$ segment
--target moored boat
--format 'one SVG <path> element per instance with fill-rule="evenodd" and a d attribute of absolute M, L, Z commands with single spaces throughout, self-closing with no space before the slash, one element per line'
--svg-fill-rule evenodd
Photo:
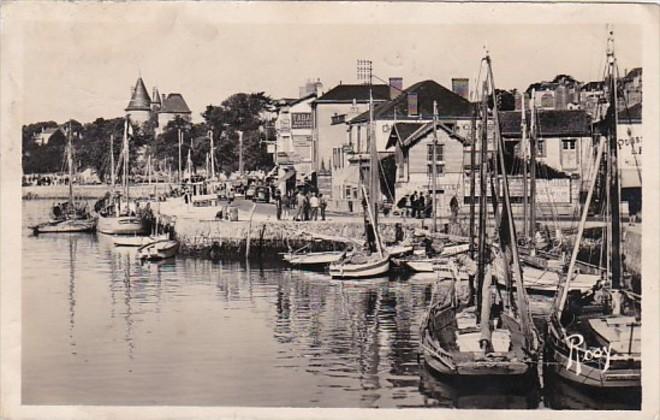
<path fill-rule="evenodd" d="M 157 241 L 169 239 L 169 234 L 162 234 L 160 235 L 139 236 L 137 235 L 133 236 L 123 235 L 113 236 L 112 241 L 115 246 L 137 246 L 137 247 L 149 244 Z"/>
<path fill-rule="evenodd" d="M 89 218 L 84 218 L 78 219 L 72 218 L 68 219 L 51 221 L 32 226 L 31 228 L 35 234 L 48 233 L 67 233 L 90 232 L 94 231 L 96 220 Z"/>
<path fill-rule="evenodd" d="M 161 240 L 139 247 L 137 253 L 141 260 L 160 260 L 174 257 L 178 251 L 179 246 L 179 242 L 175 240 L 171 240 Z"/>
<path fill-rule="evenodd" d="M 330 265 L 329 270 L 329 274 L 334 278 L 340 278 L 351 279 L 375 277 L 383 275 L 388 273 L 390 268 L 390 262 L 389 255 L 385 253 L 382 255 L 375 253 L 368 255 L 359 253 L 355 253 L 337 262 Z"/>
<path fill-rule="evenodd" d="M 342 258 L 346 251 L 323 251 L 319 252 L 298 253 L 300 254 L 293 253 L 283 254 L 282 256 L 285 261 L 292 266 L 304 269 L 324 269 L 329 265 L 338 261 Z"/>
<path fill-rule="evenodd" d="M 560 376 L 569 381 L 595 388 L 624 388 L 641 389 L 641 297 L 624 287 L 625 269 L 622 248 L 617 131 L 617 74 L 612 32 L 610 32 L 607 51 L 607 66 L 608 108 L 604 119 L 597 126 L 600 136 L 592 175 L 568 269 L 561 287 L 556 296 L 547 331 L 547 355 L 553 360 L 552 369 Z M 602 278 L 594 288 L 586 292 L 571 289 L 576 271 L 577 258 L 592 198 L 598 179 L 606 186 L 606 199 L 603 203 L 606 217 L 610 222 L 603 234 L 607 241 L 607 251 L 606 266 L 601 269 Z M 605 165 L 601 165 L 601 159 L 605 159 Z"/>

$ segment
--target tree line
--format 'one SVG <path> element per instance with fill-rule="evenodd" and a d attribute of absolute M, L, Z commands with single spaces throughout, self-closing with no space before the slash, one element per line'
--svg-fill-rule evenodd
<path fill-rule="evenodd" d="M 267 136 L 267 112 L 273 104 L 272 99 L 263 92 L 251 93 L 239 93 L 232 95 L 217 105 L 208 105 L 202 115 L 203 121 L 196 124 L 179 117 L 172 120 L 163 128 L 161 134 L 156 134 L 157 122 L 155 113 L 143 126 L 134 126 L 130 149 L 131 173 L 145 173 L 146 158 L 138 161 L 138 157 L 151 156 L 156 170 L 165 171 L 169 168 L 175 173 L 178 168 L 179 148 L 178 144 L 179 132 L 183 132 L 182 155 L 185 164 L 190 149 L 194 168 L 205 168 L 207 155 L 210 151 L 210 142 L 207 135 L 208 131 L 213 131 L 216 172 L 230 173 L 238 169 L 239 159 L 239 131 L 243 132 L 243 158 L 245 170 L 267 170 L 273 166 L 272 156 L 267 153 L 266 147 L 262 142 Z M 35 136 L 45 129 L 60 127 L 67 130 L 70 124 L 77 171 L 92 168 L 103 182 L 110 178 L 110 145 L 112 137 L 115 166 L 119 160 L 123 136 L 124 118 L 118 117 L 109 119 L 99 118 L 86 124 L 73 120 L 60 124 L 54 121 L 45 121 L 24 125 L 22 129 L 22 161 L 24 174 L 60 172 L 64 170 L 66 135 L 62 133 L 52 136 L 48 144 L 40 145 L 35 140 Z"/>

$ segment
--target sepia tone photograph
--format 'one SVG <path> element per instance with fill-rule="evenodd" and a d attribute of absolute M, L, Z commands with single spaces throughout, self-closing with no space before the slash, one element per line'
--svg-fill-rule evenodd
<path fill-rule="evenodd" d="M 415 418 L 474 410 L 601 411 L 626 416 L 657 413 L 657 307 L 657 260 L 657 201 L 657 9 L 632 6 L 630 19 L 615 18 L 622 9 L 573 4 L 574 11 L 599 11 L 580 22 L 570 8 L 546 5 L 486 5 L 408 4 L 193 2 L 12 2 L 2 6 L 2 174 L 3 370 L 1 414 L 10 418 L 138 418 L 142 407 L 175 407 L 168 417 L 192 417 L 176 408 L 232 408 L 219 414 L 242 419 L 240 407 L 256 409 L 249 418 L 403 416 L 414 408 Z M 113 406 L 138 410 L 112 413 Z M 336 414 L 336 409 L 365 409 Z M 481 9 L 484 19 L 469 17 Z"/>

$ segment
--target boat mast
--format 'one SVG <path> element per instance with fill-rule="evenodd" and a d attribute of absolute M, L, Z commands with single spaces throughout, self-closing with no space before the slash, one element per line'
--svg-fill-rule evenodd
<path fill-rule="evenodd" d="M 114 156 L 114 134 L 110 134 L 110 166 L 111 172 L 110 170 L 111 182 L 111 191 L 114 196 L 115 181 L 115 177 Z"/>
<path fill-rule="evenodd" d="M 565 304 L 570 284 L 575 270 L 575 266 L 586 221 L 589 209 L 589 205 L 591 201 L 597 176 L 599 171 L 602 156 L 605 143 L 602 137 L 599 145 L 595 164 L 592 169 L 591 179 L 588 192 L 582 213 L 577 235 L 575 239 L 567 273 L 558 305 L 558 309 L 557 313 L 561 315 Z"/>
<path fill-rule="evenodd" d="M 537 134 L 535 100 L 535 90 L 532 90 L 532 93 L 530 101 L 530 168 L 530 196 L 529 219 L 529 237 L 534 241 L 536 226 L 536 174 Z M 532 248 L 533 251 L 536 248 Z"/>
<path fill-rule="evenodd" d="M 67 157 L 69 173 L 69 197 L 70 209 L 73 209 L 74 202 L 73 197 L 73 158 L 72 153 L 73 155 L 72 146 L 72 126 L 71 121 L 69 121 L 68 136 Z"/>
<path fill-rule="evenodd" d="M 383 257 L 383 252 L 377 226 L 378 220 L 378 199 L 380 195 L 379 180 L 380 182 L 379 171 L 379 160 L 375 135 L 373 128 L 374 111 L 372 85 L 372 65 L 370 60 L 368 66 L 369 96 L 369 115 L 368 138 L 368 144 L 370 151 L 370 161 L 369 168 L 370 178 L 369 201 L 368 205 L 371 216 L 372 228 L 374 232 L 374 236 L 379 255 Z"/>
<path fill-rule="evenodd" d="M 476 122 L 478 115 L 478 107 L 475 102 L 473 105 L 473 114 L 471 124 L 471 139 L 470 162 L 470 214 L 469 227 L 470 249 L 470 257 L 474 260 L 475 248 L 475 205 L 476 173 L 475 169 L 476 163 L 476 145 L 477 141 L 476 134 Z"/>
<path fill-rule="evenodd" d="M 528 239 L 528 229 L 527 225 L 528 221 L 527 217 L 528 215 L 528 193 L 527 152 L 528 145 L 527 134 L 526 111 L 524 94 L 521 99 L 522 102 L 521 107 L 521 129 L 522 137 L 521 141 L 522 157 L 523 181 L 523 238 Z"/>
<path fill-rule="evenodd" d="M 129 163 L 129 147 L 128 134 L 129 126 L 130 122 L 128 117 L 126 117 L 125 122 L 125 126 L 123 142 L 123 150 L 124 154 L 123 161 L 123 181 L 124 191 L 127 208 L 128 208 L 129 198 L 129 184 L 128 179 L 129 169 L 128 171 Z"/>
<path fill-rule="evenodd" d="M 436 193 L 437 189 L 437 147 L 438 143 L 437 124 L 438 115 L 437 108 L 437 101 L 433 101 L 433 133 L 432 156 L 432 207 L 433 227 L 433 231 L 437 233 L 437 209 L 436 211 L 437 203 Z"/>
<path fill-rule="evenodd" d="M 500 220 L 501 224 L 506 223 L 508 230 L 509 244 L 511 255 L 511 265 L 509 265 L 509 259 L 505 258 L 507 266 L 511 266 L 511 270 L 515 281 L 518 312 L 521 322 L 521 330 L 528 343 L 532 338 L 531 328 L 533 328 L 531 317 L 527 304 L 523 282 L 522 269 L 518 252 L 516 232 L 512 211 L 507 173 L 505 169 L 504 151 L 504 147 L 500 133 L 500 126 L 498 120 L 498 107 L 497 100 L 493 100 L 493 112 L 495 120 L 494 135 L 494 140 L 497 145 L 497 158 L 502 169 L 502 185 L 503 201 L 502 216 L 506 215 L 506 220 Z M 491 87 L 494 97 L 496 94 L 496 89 L 493 76 L 492 65 L 490 57 L 486 54 L 486 60 L 488 68 Z M 502 234 L 500 234 L 500 240 L 502 251 L 504 251 L 504 244 L 502 240 Z"/>
<path fill-rule="evenodd" d="M 482 87 L 481 108 L 481 149 L 480 172 L 479 220 L 478 259 L 478 269 L 476 290 L 477 298 L 477 308 L 481 308 L 482 296 L 482 288 L 484 280 L 486 257 L 486 240 L 487 206 L 487 184 L 486 173 L 488 166 L 488 154 L 487 156 L 488 142 L 487 123 L 488 119 L 487 100 L 487 83 L 485 80 Z M 476 311 L 478 319 L 480 318 L 480 311 Z"/>
<path fill-rule="evenodd" d="M 622 271 L 620 241 L 621 237 L 620 214 L 620 192 L 618 162 L 617 122 L 617 105 L 618 101 L 617 92 L 616 67 L 616 58 L 614 54 L 614 36 L 613 31 L 611 28 L 609 32 L 607 54 L 608 68 L 609 104 L 607 116 L 608 150 L 607 158 L 609 179 L 608 180 L 609 191 L 608 198 L 608 209 L 610 213 L 611 223 L 611 233 L 608 238 L 610 245 L 608 248 L 611 261 L 611 278 L 612 288 L 617 289 L 621 286 Z"/>

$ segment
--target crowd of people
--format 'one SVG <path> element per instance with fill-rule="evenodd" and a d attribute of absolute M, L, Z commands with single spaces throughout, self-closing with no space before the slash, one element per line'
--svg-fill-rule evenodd
<path fill-rule="evenodd" d="M 326 215 L 327 201 L 323 194 L 312 191 L 307 191 L 300 189 L 295 194 L 282 194 L 278 188 L 272 197 L 275 202 L 277 219 L 282 220 L 309 221 L 326 220 Z"/>
<path fill-rule="evenodd" d="M 430 218 L 432 215 L 432 197 L 429 191 L 425 196 L 424 193 L 415 191 L 412 194 L 402 197 L 397 204 L 398 209 L 401 216 L 403 217 L 420 218 L 418 219 Z"/>

